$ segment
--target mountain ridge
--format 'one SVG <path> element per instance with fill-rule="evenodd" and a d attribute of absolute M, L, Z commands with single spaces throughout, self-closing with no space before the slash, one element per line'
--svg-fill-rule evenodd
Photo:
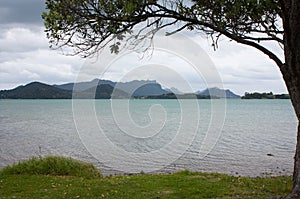
<path fill-rule="evenodd" d="M 4 90 L 0 91 L 0 99 L 68 99 L 72 97 L 72 92 L 64 90 L 54 87 L 50 85 L 39 82 L 32 82 L 24 86 L 19 86 L 13 89 L 9 90 Z"/>
<path fill-rule="evenodd" d="M 128 82 L 115 82 L 108 80 L 95 79 L 90 81 L 75 83 L 69 83 L 58 85 L 57 84 L 51 85 L 39 82 L 32 82 L 23 86 L 19 86 L 10 90 L 0 90 L 0 99 L 69 99 L 73 98 L 78 99 L 96 99 L 125 98 L 165 99 L 175 99 L 176 97 L 184 99 L 195 98 L 201 99 L 220 98 L 240 98 L 240 96 L 235 94 L 228 89 L 226 90 L 215 87 L 206 89 L 195 93 L 189 93 L 179 92 L 179 90 L 173 87 L 170 89 L 163 89 L 161 85 L 155 80 L 135 80 Z"/>
<path fill-rule="evenodd" d="M 240 98 L 240 96 L 235 94 L 231 91 L 228 89 L 221 89 L 217 87 L 211 87 L 213 88 L 208 88 L 202 91 L 199 91 L 195 93 L 200 95 L 207 96 L 214 96 L 220 98 L 230 98 L 228 99 Z"/>

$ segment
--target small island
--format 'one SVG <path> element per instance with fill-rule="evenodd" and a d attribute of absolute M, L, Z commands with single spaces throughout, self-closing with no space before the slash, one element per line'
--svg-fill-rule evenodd
<path fill-rule="evenodd" d="M 273 94 L 272 92 L 266 93 L 267 92 L 262 93 L 258 93 L 258 92 L 251 93 L 245 92 L 245 95 L 240 98 L 243 99 L 290 99 L 290 98 L 289 94 Z"/>

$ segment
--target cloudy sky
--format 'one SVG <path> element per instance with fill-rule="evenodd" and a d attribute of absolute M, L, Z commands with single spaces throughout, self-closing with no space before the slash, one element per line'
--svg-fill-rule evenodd
<path fill-rule="evenodd" d="M 101 61 L 101 57 L 93 67 L 86 67 L 92 63 L 96 63 L 74 56 L 66 56 L 59 50 L 54 51 L 48 48 L 48 41 L 45 36 L 41 15 L 44 9 L 44 0 L 0 0 L 0 89 L 10 89 L 22 84 L 23 85 L 33 81 L 38 81 L 50 84 L 55 84 L 73 82 L 78 79 L 87 80 L 98 78 L 127 81 L 134 79 L 156 79 L 166 87 L 175 87 L 182 89 L 182 84 L 179 80 L 180 78 L 189 83 L 194 90 L 200 90 L 206 87 L 206 83 L 210 81 L 210 74 L 203 70 L 212 70 L 207 67 L 215 67 L 225 88 L 230 89 L 236 93 L 241 95 L 245 92 L 262 91 L 272 91 L 275 93 L 287 93 L 286 89 L 280 73 L 278 69 L 273 62 L 256 50 L 249 47 L 238 45 L 223 38 L 219 44 L 219 48 L 216 52 L 212 48 L 209 41 L 201 35 L 197 34 L 187 34 L 190 40 L 198 44 L 201 52 L 198 58 L 201 60 L 206 60 L 208 56 L 211 61 L 203 61 L 201 65 L 202 69 L 201 75 L 195 75 L 195 71 L 189 62 L 182 56 L 162 49 L 152 52 L 152 57 L 148 56 L 136 58 L 131 54 L 126 56 L 118 57 L 114 63 L 104 72 L 97 68 L 100 59 L 101 64 L 106 63 Z M 191 54 L 196 53 L 195 50 L 186 45 L 185 51 Z M 269 45 L 270 48 L 278 49 L 278 47 Z M 280 49 L 275 51 L 280 53 Z"/>

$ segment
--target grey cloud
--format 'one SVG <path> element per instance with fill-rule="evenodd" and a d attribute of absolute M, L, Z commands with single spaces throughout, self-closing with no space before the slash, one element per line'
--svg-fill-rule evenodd
<path fill-rule="evenodd" d="M 39 49 L 48 49 L 48 42 L 45 35 L 43 33 L 43 29 L 41 28 L 38 30 L 34 30 L 27 28 L 15 27 L 17 28 L 4 29 L 0 37 L 0 53 L 5 53 L 3 52 L 10 53 L 25 52 L 38 50 Z"/>
<path fill-rule="evenodd" d="M 0 3 L 0 23 L 1 25 L 6 24 L 10 24 L 14 23 L 15 24 L 37 24 L 42 25 L 43 22 L 41 16 L 45 8 L 45 0 L 1 0 Z"/>
<path fill-rule="evenodd" d="M 0 53 L 0 58 L 2 55 L 10 58 L 1 63 L 0 64 L 0 90 L 13 88 L 19 85 L 23 85 L 33 81 L 39 81 L 50 84 L 61 83 L 74 82 L 79 69 L 83 62 L 77 57 L 70 57 L 61 55 L 54 51 L 43 49 L 40 50 L 20 53 Z"/>

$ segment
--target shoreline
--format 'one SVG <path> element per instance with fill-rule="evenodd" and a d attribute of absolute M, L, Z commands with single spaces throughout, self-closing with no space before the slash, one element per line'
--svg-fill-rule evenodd
<path fill-rule="evenodd" d="M 281 171 L 278 167 L 276 168 L 280 170 L 274 171 L 270 168 L 271 172 L 257 172 L 259 174 L 254 174 L 255 172 L 250 172 L 253 173 L 252 175 L 244 175 L 241 173 L 232 170 L 228 172 L 224 172 L 216 170 L 210 169 L 193 170 L 186 168 L 178 168 L 174 167 L 174 164 L 171 164 L 164 168 L 160 170 L 149 172 L 147 173 L 141 170 L 140 172 L 131 172 L 133 173 L 127 172 L 114 170 L 103 165 L 103 164 L 96 160 L 87 158 L 88 159 L 84 159 L 73 157 L 66 157 L 91 164 L 97 168 L 101 173 L 104 177 L 119 176 L 124 176 L 147 175 L 170 175 L 175 174 L 179 172 L 186 171 L 198 173 L 206 173 L 211 174 L 216 173 L 222 175 L 226 175 L 234 177 L 238 177 L 255 178 L 260 177 L 258 178 L 280 177 L 291 177 L 292 175 L 292 171 L 288 171 L 284 169 L 281 169 Z M 52 156 L 50 153 L 49 155 L 37 156 L 32 156 L 28 158 L 25 158 L 21 160 L 14 161 L 13 163 L 0 167 L 0 171 L 6 167 L 11 166 L 13 166 L 19 163 L 25 162 L 29 159 L 34 158 L 43 158 L 47 157 Z M 90 161 L 93 160 L 95 161 Z"/>
<path fill-rule="evenodd" d="M 129 198 L 213 198 L 266 198 L 272 196 L 284 196 L 290 192 L 292 185 L 292 177 L 272 177 L 264 178 L 258 177 L 254 178 L 240 177 L 235 177 L 223 174 L 215 173 L 209 173 L 191 172 L 187 170 L 170 174 L 141 174 L 103 177 L 93 165 L 68 158 L 53 156 L 40 159 L 31 159 L 27 161 L 0 171 L 0 195 L 4 198 Z"/>

